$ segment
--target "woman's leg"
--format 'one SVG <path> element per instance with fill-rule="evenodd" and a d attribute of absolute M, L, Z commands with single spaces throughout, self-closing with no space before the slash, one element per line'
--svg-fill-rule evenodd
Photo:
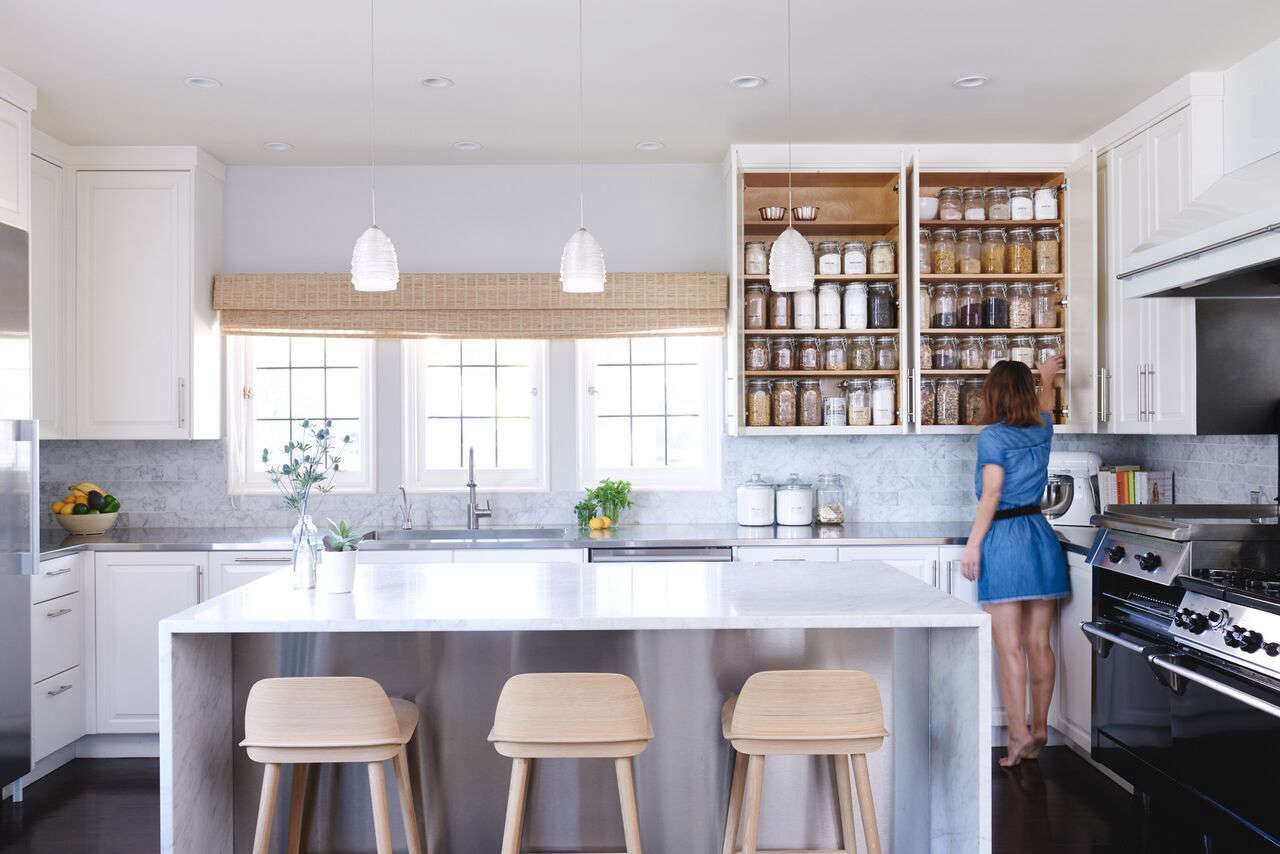
<path fill-rule="evenodd" d="M 992 617 L 992 635 L 997 657 L 1001 692 L 1007 720 L 1008 754 L 1000 761 L 1003 766 L 1016 765 L 1035 744 L 1028 730 L 1026 715 L 1027 670 L 1022 647 L 1023 634 L 1023 602 L 987 603 L 984 607 Z"/>
<path fill-rule="evenodd" d="M 1031 697 L 1031 713 L 1030 734 L 1036 745 L 1029 758 L 1033 758 L 1047 741 L 1047 717 L 1054 690 L 1056 671 L 1056 659 L 1050 643 L 1050 630 L 1056 616 L 1057 599 L 1036 599 L 1023 601 L 1022 627 L 1024 632 L 1022 642 L 1026 655 Z"/>

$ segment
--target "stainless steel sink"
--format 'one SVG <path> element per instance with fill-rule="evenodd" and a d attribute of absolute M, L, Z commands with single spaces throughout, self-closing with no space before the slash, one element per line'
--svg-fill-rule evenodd
<path fill-rule="evenodd" d="M 364 539 L 385 542 L 441 541 L 470 540 L 533 540 L 566 538 L 566 528 L 526 528 L 437 529 L 406 530 L 400 529 L 391 529 L 370 532 Z"/>

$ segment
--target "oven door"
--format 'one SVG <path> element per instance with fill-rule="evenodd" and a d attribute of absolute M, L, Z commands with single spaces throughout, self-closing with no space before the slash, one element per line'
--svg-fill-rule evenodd
<path fill-rule="evenodd" d="M 1274 757 L 1280 756 L 1280 686 L 1246 676 L 1224 662 L 1105 621 L 1094 621 L 1080 625 L 1095 647 L 1094 678 L 1093 758 L 1177 809 L 1200 806 L 1208 826 L 1245 830 L 1257 841 L 1280 845 L 1280 810 L 1276 810 Z"/>

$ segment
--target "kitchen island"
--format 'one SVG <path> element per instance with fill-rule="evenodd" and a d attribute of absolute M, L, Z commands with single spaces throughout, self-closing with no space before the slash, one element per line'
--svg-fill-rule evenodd
<path fill-rule="evenodd" d="M 796 569 L 755 563 L 362 565 L 349 596 L 291 590 L 285 573 L 276 573 L 164 620 L 160 628 L 162 849 L 181 852 L 223 852 L 250 848 L 261 773 L 240 748 L 245 697 L 256 679 L 282 675 L 365 675 L 379 680 L 391 694 L 417 701 L 423 722 L 409 749 L 420 816 L 433 851 L 493 851 L 500 840 L 509 766 L 485 740 L 498 692 L 511 673 L 562 670 L 623 672 L 634 678 L 644 696 L 656 737 L 636 763 L 644 844 L 652 852 L 719 851 L 730 768 L 719 725 L 720 703 L 757 669 L 849 667 L 870 671 L 881 687 L 890 738 L 869 760 L 885 851 L 990 851 L 991 626 L 984 612 L 889 567 L 833 562 Z M 608 763 L 547 763 L 534 782 L 526 838 L 531 849 L 598 850 L 618 846 L 621 827 Z M 787 757 L 769 761 L 760 845 L 765 848 L 834 846 L 830 767 L 812 758 Z M 363 769 L 331 768 L 318 775 L 307 798 L 311 849 L 369 850 L 373 843 Z"/>

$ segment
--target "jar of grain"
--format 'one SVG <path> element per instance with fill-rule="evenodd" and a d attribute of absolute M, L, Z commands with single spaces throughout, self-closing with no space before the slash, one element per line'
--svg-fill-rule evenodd
<path fill-rule="evenodd" d="M 976 228 L 959 229 L 957 245 L 957 263 L 961 274 L 977 274 L 982 272 L 980 230 Z"/>
<path fill-rule="evenodd" d="M 1060 272 L 1060 231 L 1056 226 L 1036 228 L 1034 235 L 1034 251 L 1036 272 L 1044 274 L 1056 274 Z"/>
<path fill-rule="evenodd" d="M 981 273 L 986 274 L 1000 274 L 1005 272 L 1005 261 L 1007 238 L 1006 230 L 1002 228 L 990 228 L 982 230 L 981 251 Z"/>
<path fill-rule="evenodd" d="M 867 243 L 862 240 L 854 240 L 843 243 L 843 272 L 847 275 L 858 275 L 867 273 L 868 263 L 868 252 Z"/>
<path fill-rule="evenodd" d="M 769 294 L 767 285 L 763 283 L 751 283 L 746 285 L 745 292 L 743 315 L 744 328 L 748 330 L 757 330 L 767 328 L 767 307 Z"/>
<path fill-rule="evenodd" d="M 793 328 L 800 330 L 811 330 L 817 327 L 817 299 L 814 286 L 792 292 L 792 302 Z"/>
<path fill-rule="evenodd" d="M 998 335 L 988 337 L 986 343 L 986 350 L 987 368 L 993 368 L 998 362 L 1010 359 L 1010 342 L 1008 336 Z"/>
<path fill-rule="evenodd" d="M 1009 321 L 1008 287 L 1007 283 L 993 282 L 983 286 L 982 325 L 986 328 L 1008 328 Z"/>
<path fill-rule="evenodd" d="M 1040 187 L 1035 190 L 1034 197 L 1034 218 L 1038 220 L 1048 220 L 1057 219 L 1059 215 L 1058 198 L 1058 187 Z"/>
<path fill-rule="evenodd" d="M 842 268 L 842 254 L 840 241 L 825 240 L 818 243 L 816 253 L 817 260 L 815 272 L 819 275 L 839 275 Z"/>
<path fill-rule="evenodd" d="M 797 418 L 797 381 L 792 379 L 780 379 L 772 382 L 772 396 L 773 426 L 795 426 Z"/>
<path fill-rule="evenodd" d="M 875 340 L 876 370 L 897 370 L 899 350 L 897 336 L 879 336 Z"/>
<path fill-rule="evenodd" d="M 1034 218 L 1034 206 L 1032 194 L 1029 187 L 1012 187 L 1010 191 L 1010 220 L 1017 221 L 1028 221 Z"/>
<path fill-rule="evenodd" d="M 958 308 L 959 324 L 960 328 L 981 328 L 983 324 L 982 306 L 983 294 L 982 285 L 975 283 L 966 283 L 959 287 Z"/>
<path fill-rule="evenodd" d="M 933 361 L 932 368 L 936 370 L 956 370 L 958 366 L 958 340 L 956 336 L 937 336 L 933 343 Z"/>
<path fill-rule="evenodd" d="M 932 321 L 932 309 L 931 286 L 925 284 L 921 284 L 918 290 L 918 310 L 919 326 L 921 330 L 928 329 Z"/>
<path fill-rule="evenodd" d="M 895 241 L 887 240 L 876 240 L 871 243 L 869 265 L 871 274 L 893 274 L 896 268 L 895 249 Z"/>
<path fill-rule="evenodd" d="M 770 426 L 771 402 L 771 381 L 760 379 L 753 379 L 747 381 L 746 394 L 746 426 Z"/>
<path fill-rule="evenodd" d="M 789 371 L 797 369 L 796 339 L 789 337 L 774 338 L 771 347 L 771 369 L 777 371 Z"/>
<path fill-rule="evenodd" d="M 744 274 L 750 276 L 764 276 L 768 274 L 768 256 L 766 245 L 763 241 L 749 241 L 745 243 L 744 256 Z"/>
<path fill-rule="evenodd" d="M 921 228 L 919 232 L 918 268 L 920 273 L 928 274 L 932 271 L 931 266 L 932 257 L 931 248 L 931 234 L 929 229 Z"/>
<path fill-rule="evenodd" d="M 875 369 L 876 358 L 875 353 L 874 339 L 870 336 L 854 336 L 851 341 L 849 349 L 849 366 L 851 370 L 866 371 Z"/>
<path fill-rule="evenodd" d="M 985 193 L 982 188 L 972 187 L 963 189 L 963 196 L 964 220 L 979 221 L 986 219 Z"/>
<path fill-rule="evenodd" d="M 1036 284 L 1033 289 L 1034 317 L 1034 326 L 1041 329 L 1056 328 L 1058 324 L 1058 318 L 1057 287 L 1055 283 L 1048 282 Z"/>
<path fill-rule="evenodd" d="M 821 426 L 822 420 L 822 407 L 820 383 L 818 379 L 800 379 L 797 384 L 797 399 L 798 415 L 797 422 L 799 426 Z"/>
<path fill-rule="evenodd" d="M 991 187 L 986 190 L 985 200 L 986 204 L 986 215 L 988 220 L 997 220 L 1004 221 L 1010 219 L 1010 194 L 1008 188 L 1000 187 Z"/>
<path fill-rule="evenodd" d="M 985 366 L 985 350 L 982 336 L 967 336 L 959 339 L 958 350 L 959 367 L 963 370 L 982 370 Z"/>
<path fill-rule="evenodd" d="M 769 326 L 773 329 L 790 329 L 792 325 L 791 302 L 791 294 L 786 292 L 769 291 Z"/>
<path fill-rule="evenodd" d="M 960 424 L 960 379 L 955 377 L 943 377 L 936 380 L 935 405 L 935 423 L 939 425 L 951 426 Z"/>
<path fill-rule="evenodd" d="M 889 426 L 896 423 L 896 379 L 888 377 L 873 379 L 872 386 L 872 424 L 878 426 Z"/>
<path fill-rule="evenodd" d="M 933 361 L 933 344 L 932 339 L 928 336 L 919 336 L 918 367 L 928 369 L 932 367 Z"/>
<path fill-rule="evenodd" d="M 821 370 L 821 358 L 819 341 L 816 337 L 806 336 L 799 339 L 797 346 L 797 362 L 799 370 L 808 371 Z"/>
<path fill-rule="evenodd" d="M 847 399 L 842 395 L 824 397 L 823 402 L 823 426 L 846 426 L 848 421 Z"/>
<path fill-rule="evenodd" d="M 853 426 L 866 426 L 872 424 L 872 392 L 870 380 L 864 379 L 851 379 L 843 383 L 846 395 L 848 425 Z"/>
<path fill-rule="evenodd" d="M 963 196 L 960 188 L 950 187 L 944 187 L 938 191 L 938 219 L 943 220 L 960 220 L 964 219 Z"/>
<path fill-rule="evenodd" d="M 923 426 L 935 424 L 935 406 L 936 382 L 932 379 L 923 379 L 920 384 L 920 399 L 917 423 Z"/>
<path fill-rule="evenodd" d="M 833 336 L 826 339 L 824 344 L 822 369 L 826 371 L 841 371 L 848 370 L 849 361 L 848 354 L 848 339 L 842 336 Z"/>
<path fill-rule="evenodd" d="M 957 261 L 956 230 L 951 228 L 938 228 L 933 231 L 931 246 L 932 258 L 932 272 L 936 274 L 954 274 L 958 271 Z"/>
<path fill-rule="evenodd" d="M 1044 364 L 1050 359 L 1061 355 L 1062 351 L 1062 340 L 1060 336 L 1054 335 L 1042 335 L 1035 338 L 1036 346 L 1035 360 L 1036 364 Z"/>
<path fill-rule="evenodd" d="M 931 311 L 931 328 L 940 329 L 956 328 L 958 324 L 958 286 L 953 283 L 942 283 L 933 286 L 930 293 Z"/>
<path fill-rule="evenodd" d="M 745 369 L 751 371 L 769 370 L 770 362 L 770 351 L 768 339 L 761 337 L 748 337 L 745 341 L 744 364 Z"/>
<path fill-rule="evenodd" d="M 1023 282 L 1010 283 L 1008 290 L 1009 320 L 1009 328 L 1021 329 L 1032 328 L 1034 321 L 1034 312 L 1031 286 Z"/>
<path fill-rule="evenodd" d="M 985 405 L 984 380 L 980 378 L 971 378 L 964 381 L 961 388 L 961 423 L 967 425 L 982 425 L 985 421 Z"/>
<path fill-rule="evenodd" d="M 897 307 L 893 282 L 874 282 L 868 288 L 868 328 L 879 329 L 895 328 L 897 324 Z"/>
<path fill-rule="evenodd" d="M 868 315 L 868 291 L 866 282 L 854 282 L 846 285 L 843 295 L 843 326 L 847 329 L 867 329 Z"/>
<path fill-rule="evenodd" d="M 842 320 L 841 301 L 841 284 L 833 282 L 823 282 L 818 287 L 818 309 L 817 326 L 821 329 L 840 329 Z"/>
<path fill-rule="evenodd" d="M 1010 338 L 1010 360 L 1015 361 L 1020 361 L 1029 368 L 1035 368 L 1035 341 L 1032 336 L 1018 335 Z"/>
<path fill-rule="evenodd" d="M 1035 272 L 1034 265 L 1034 252 L 1031 228 L 1023 227 L 1009 229 L 1006 256 L 1006 272 L 1012 274 L 1030 274 Z"/>

